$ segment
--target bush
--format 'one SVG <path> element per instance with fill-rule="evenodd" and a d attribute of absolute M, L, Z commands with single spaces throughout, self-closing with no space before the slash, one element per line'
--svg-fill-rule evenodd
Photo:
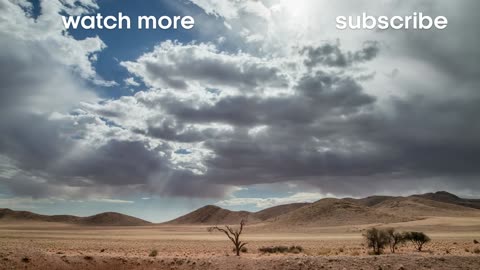
<path fill-rule="evenodd" d="M 480 248 L 476 248 L 472 251 L 476 254 L 480 254 Z"/>
<path fill-rule="evenodd" d="M 479 243 L 475 238 L 473 241 L 474 244 L 478 244 Z"/>
<path fill-rule="evenodd" d="M 389 239 L 388 244 L 389 242 L 390 249 L 392 253 L 395 253 L 397 246 L 405 242 L 406 240 L 405 235 L 404 233 L 396 232 L 394 228 L 389 228 L 385 230 L 388 235 Z"/>
<path fill-rule="evenodd" d="M 418 251 L 422 251 L 423 246 L 427 243 L 431 241 L 431 240 L 425 233 L 421 232 L 408 232 L 404 234 L 405 241 L 406 240 L 411 241 L 414 245 Z"/>
<path fill-rule="evenodd" d="M 259 251 L 263 253 L 292 253 L 296 254 L 300 253 L 304 251 L 303 247 L 294 245 L 289 247 L 285 246 L 281 246 L 263 247 L 259 248 Z"/>
<path fill-rule="evenodd" d="M 151 257 L 156 257 L 158 255 L 158 251 L 156 250 L 152 250 L 149 255 Z"/>
<path fill-rule="evenodd" d="M 390 240 L 388 233 L 384 230 L 380 230 L 374 227 L 375 228 L 368 229 L 364 235 L 366 241 L 368 246 L 369 247 L 373 249 L 373 254 L 375 255 L 379 255 L 383 253 L 383 248 L 384 250 L 385 246 L 389 244 Z"/>
<path fill-rule="evenodd" d="M 245 247 L 242 247 L 240 251 L 242 252 L 240 253 L 247 253 L 248 251 L 249 250 Z M 233 249 L 232 247 L 232 251 L 235 252 L 236 252 L 235 246 Z"/>

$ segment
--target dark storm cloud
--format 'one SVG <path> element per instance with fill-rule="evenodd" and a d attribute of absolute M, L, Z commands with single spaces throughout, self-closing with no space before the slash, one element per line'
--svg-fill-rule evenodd
<path fill-rule="evenodd" d="M 305 66 L 311 68 L 320 65 L 324 66 L 341 67 L 345 68 L 346 67 L 356 63 L 360 63 L 371 60 L 376 57 L 379 52 L 379 42 L 369 41 L 363 44 L 363 48 L 361 50 L 353 52 L 343 52 L 340 48 L 338 43 L 336 44 L 327 43 L 320 46 L 306 46 L 299 51 L 306 56 L 304 62 Z"/>
<path fill-rule="evenodd" d="M 118 136 L 123 129 L 110 124 L 109 118 L 119 118 L 129 116 L 125 111 L 110 109 L 99 110 L 94 114 L 87 114 L 81 110 L 69 113 L 79 106 L 79 102 L 95 102 L 99 99 L 77 78 L 72 70 L 56 60 L 51 51 L 44 48 L 45 44 L 40 41 L 19 39 L 12 35 L 2 34 L 0 38 L 0 123 L 0 158 L 15 170 L 0 174 L 0 179 L 7 192 L 20 196 L 29 196 L 35 198 L 55 197 L 62 198 L 78 198 L 94 196 L 103 192 L 103 196 L 109 196 L 113 192 L 128 191 L 129 195 L 139 192 L 152 190 L 152 186 L 164 186 L 164 190 L 158 188 L 157 193 L 165 194 L 173 183 L 165 182 L 165 176 L 192 174 L 182 169 L 177 169 L 169 158 L 173 150 L 164 144 L 152 147 L 144 140 Z M 199 196 L 218 196 L 218 189 L 213 188 L 198 192 Z M 103 142 L 98 140 L 94 143 L 88 141 L 92 136 L 102 138 Z M 206 130 L 204 136 L 208 136 L 210 131 Z M 101 107 L 106 102 L 98 102 Z M 177 186 L 172 190 L 181 190 Z"/>
<path fill-rule="evenodd" d="M 146 184 L 153 172 L 168 171 L 168 157 L 159 157 L 158 152 L 166 152 L 165 149 L 147 149 L 144 143 L 136 141 L 123 141 L 111 140 L 106 144 L 82 154 L 80 159 L 73 158 L 67 161 L 59 170 L 58 174 L 62 175 L 66 178 L 84 177 L 88 177 L 88 180 L 97 184 L 120 185 L 125 185 Z"/>
<path fill-rule="evenodd" d="M 174 118 L 162 118 L 153 118 L 148 121 L 148 126 L 146 131 L 141 130 L 137 130 L 137 132 L 156 138 L 162 139 L 168 141 L 184 142 L 185 143 L 200 142 L 204 141 L 208 139 L 220 138 L 231 135 L 229 132 L 223 131 L 218 130 L 213 128 L 207 128 L 200 130 L 187 125 L 183 122 L 174 120 Z"/>
<path fill-rule="evenodd" d="M 478 36 L 463 33 L 454 21 L 460 21 L 465 25 L 478 25 L 478 15 L 463 19 L 454 15 L 447 31 L 402 36 L 399 40 L 392 38 L 397 57 L 417 60 L 441 74 L 441 81 L 429 74 L 416 74 L 422 79 L 415 81 L 403 75 L 410 71 L 403 65 L 389 83 L 398 84 L 403 91 L 396 96 L 378 97 L 373 94 L 387 89 L 366 89 L 365 78 L 356 73 L 356 67 L 381 56 L 379 43 L 371 41 L 359 46 L 358 50 L 346 51 L 337 43 L 301 47 L 300 55 L 291 55 L 291 59 L 301 59 L 292 66 L 278 59 L 265 59 L 243 54 L 228 54 L 219 51 L 210 44 L 187 45 L 167 42 L 136 60 L 121 63 L 153 89 L 129 97 L 95 103 L 69 69 L 53 60 L 45 44 L 0 37 L 0 154 L 9 158 L 19 171 L 4 181 L 13 194 L 43 197 L 62 195 L 72 188 L 85 192 L 101 187 L 120 188 L 129 191 L 148 192 L 171 196 L 220 197 L 233 186 L 263 183 L 280 183 L 288 181 L 301 181 L 322 188 L 324 192 L 342 194 L 363 195 L 386 190 L 405 191 L 416 187 L 438 189 L 456 186 L 460 189 L 480 190 L 480 122 L 476 120 L 480 112 L 480 97 Z M 219 90 L 214 98 L 199 101 L 174 92 L 165 92 L 165 88 L 182 89 L 181 94 L 192 92 L 197 95 L 203 89 L 214 88 Z M 265 95 L 268 87 L 285 89 L 288 94 Z M 384 70 L 374 70 L 380 73 L 389 73 L 398 62 L 389 61 Z M 475 5 L 469 2 L 463 11 L 470 15 Z M 78 105 L 85 111 L 74 114 L 67 113 Z M 180 158 L 174 154 L 179 148 L 189 150 Z M 90 106 L 77 104 L 82 101 L 89 101 Z M 61 117 L 54 117 L 54 112 L 61 112 Z M 198 154 L 198 149 L 209 153 Z M 228 126 L 220 129 L 218 123 Z"/>
<path fill-rule="evenodd" d="M 320 115 L 343 114 L 350 114 L 362 107 L 373 103 L 375 98 L 363 92 L 362 87 L 351 77 L 318 71 L 312 74 L 306 74 L 301 77 L 296 87 L 296 94 L 291 96 L 262 98 L 258 97 L 234 96 L 221 99 L 216 104 L 196 108 L 175 100 L 170 99 L 161 101 L 167 111 L 181 120 L 189 122 L 221 122 L 231 124 L 235 126 L 276 125 L 305 125 L 313 123 Z"/>

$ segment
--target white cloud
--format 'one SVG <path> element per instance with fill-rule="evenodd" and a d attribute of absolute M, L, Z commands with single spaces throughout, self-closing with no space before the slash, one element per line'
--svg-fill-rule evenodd
<path fill-rule="evenodd" d="M 100 199 L 92 199 L 91 201 L 103 203 L 120 204 L 131 204 L 135 203 L 134 201 L 124 200 L 116 199 L 112 199 L 102 198 Z"/>
<path fill-rule="evenodd" d="M 290 196 L 284 197 L 258 198 L 251 197 L 241 198 L 236 198 L 236 197 L 220 201 L 215 204 L 222 206 L 241 206 L 254 205 L 259 208 L 265 208 L 280 205 L 294 203 L 313 202 L 324 198 L 331 197 L 336 197 L 335 195 L 328 193 L 325 194 L 316 192 L 299 192 Z"/>
<path fill-rule="evenodd" d="M 124 80 L 125 85 L 130 86 L 132 86 L 136 87 L 140 86 L 140 83 L 135 80 L 135 78 L 131 77 L 128 78 Z"/>
<path fill-rule="evenodd" d="M 78 15 L 93 11 L 98 8 L 96 1 L 92 0 L 72 1 L 73 0 L 63 1 L 56 0 L 44 1 L 40 1 L 41 9 L 41 13 L 34 19 L 30 8 L 25 11 L 24 7 L 27 6 L 24 1 L 8 1 L 2 1 L 2 5 L 0 5 L 0 32 L 5 39 L 12 39 L 28 43 L 34 44 L 47 52 L 52 60 L 67 66 L 72 69 L 83 78 L 103 86 L 113 86 L 118 84 L 112 81 L 106 81 L 99 77 L 94 68 L 92 61 L 96 61 L 96 54 L 107 47 L 105 44 L 98 36 L 94 37 L 89 37 L 82 40 L 77 40 L 67 33 L 60 22 L 62 13 Z"/>
<path fill-rule="evenodd" d="M 185 44 L 170 41 L 166 41 L 155 47 L 153 51 L 144 54 L 135 61 L 128 61 L 120 63 L 131 73 L 141 78 L 149 86 L 156 89 L 179 89 L 188 93 L 196 92 L 204 94 L 207 88 L 221 88 L 223 93 L 236 93 L 266 88 L 284 88 L 288 82 L 286 75 L 282 73 L 282 66 L 285 64 L 274 59 L 256 57 L 242 52 L 230 53 L 219 51 L 213 43 Z"/>

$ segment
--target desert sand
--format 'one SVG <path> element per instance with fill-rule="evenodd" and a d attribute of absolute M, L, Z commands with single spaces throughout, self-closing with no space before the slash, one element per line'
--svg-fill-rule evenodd
<path fill-rule="evenodd" d="M 474 252 L 480 245 L 474 243 L 474 239 L 480 240 L 480 217 L 433 217 L 414 221 L 389 224 L 373 224 L 354 226 L 310 227 L 299 233 L 295 230 L 279 232 L 266 232 L 259 226 L 247 226 L 242 238 L 248 243 L 247 252 L 238 257 L 233 254 L 231 244 L 222 233 L 207 233 L 206 226 L 196 225 L 191 226 L 163 225 L 132 227 L 97 227 L 55 223 L 7 222 L 0 223 L 0 269 L 366 269 L 480 269 L 480 255 Z M 417 230 L 426 232 L 432 239 L 422 252 L 418 252 L 410 245 L 402 246 L 395 255 L 388 253 L 378 256 L 367 255 L 369 251 L 362 238 L 362 230 L 374 225 L 380 226 L 392 226 L 400 230 Z M 305 250 L 298 254 L 262 254 L 257 249 L 261 247 L 276 245 L 301 245 Z M 157 251 L 156 257 L 150 253 Z"/>
<path fill-rule="evenodd" d="M 226 269 L 262 269 L 267 270 L 292 269 L 372 269 L 376 270 L 429 269 L 480 269 L 480 200 L 464 199 L 445 192 L 435 193 L 402 197 L 374 196 L 362 199 L 324 199 L 311 203 L 277 206 L 257 212 L 232 211 L 215 206 L 206 206 L 166 223 L 156 224 L 117 213 L 103 213 L 88 217 L 62 216 L 45 216 L 29 212 L 0 209 L 0 269 Z M 363 237 L 366 230 L 373 227 L 382 228 L 394 228 L 398 231 L 418 231 L 426 233 L 432 240 L 418 253 L 410 242 L 403 245 L 393 255 L 387 247 L 382 255 L 370 255 L 370 250 Z M 246 220 L 247 224 L 240 239 L 247 242 L 246 249 L 239 257 L 235 256 L 232 244 L 222 232 L 210 232 L 206 229 L 211 225 L 238 224 L 240 220 Z M 301 246 L 292 253 L 262 253 L 259 248 L 274 246 Z"/>

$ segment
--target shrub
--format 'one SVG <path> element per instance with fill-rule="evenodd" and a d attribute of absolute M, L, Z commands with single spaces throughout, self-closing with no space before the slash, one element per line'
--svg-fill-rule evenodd
<path fill-rule="evenodd" d="M 414 245 L 418 251 L 422 251 L 423 246 L 427 243 L 431 241 L 431 240 L 425 233 L 421 232 L 408 232 L 404 234 L 405 240 L 411 241 Z"/>
<path fill-rule="evenodd" d="M 87 260 L 93 260 L 93 257 L 91 256 L 84 256 L 84 259 Z"/>
<path fill-rule="evenodd" d="M 151 257 L 156 257 L 158 255 L 158 251 L 156 250 L 152 250 L 149 255 Z"/>
<path fill-rule="evenodd" d="M 29 263 L 30 262 L 30 258 L 26 257 L 24 257 L 20 260 L 25 263 Z"/>
<path fill-rule="evenodd" d="M 480 254 L 480 248 L 476 248 L 472 251 L 476 254 Z"/>
<path fill-rule="evenodd" d="M 396 232 L 394 228 L 390 228 L 386 229 L 386 233 L 387 233 L 389 238 L 388 242 L 392 253 L 395 253 L 396 249 L 398 245 L 403 243 L 406 241 L 405 234 L 398 232 Z"/>
<path fill-rule="evenodd" d="M 380 230 L 374 227 L 375 228 L 368 229 L 364 235 L 363 235 L 367 243 L 368 247 L 372 248 L 373 250 L 373 254 L 378 255 L 382 253 L 385 246 L 389 244 L 389 240 L 390 240 L 388 233 L 384 230 Z"/>
<path fill-rule="evenodd" d="M 249 250 L 245 247 L 242 247 L 240 251 L 242 252 L 240 253 L 247 253 L 248 251 Z M 234 252 L 236 252 L 235 246 L 232 250 Z"/>
<path fill-rule="evenodd" d="M 303 247 L 294 245 L 289 247 L 285 246 L 279 246 L 263 247 L 259 248 L 259 251 L 263 253 L 292 253 L 296 254 L 300 253 L 304 251 Z"/>
<path fill-rule="evenodd" d="M 478 244 L 479 243 L 475 238 L 473 241 L 474 244 Z"/>

